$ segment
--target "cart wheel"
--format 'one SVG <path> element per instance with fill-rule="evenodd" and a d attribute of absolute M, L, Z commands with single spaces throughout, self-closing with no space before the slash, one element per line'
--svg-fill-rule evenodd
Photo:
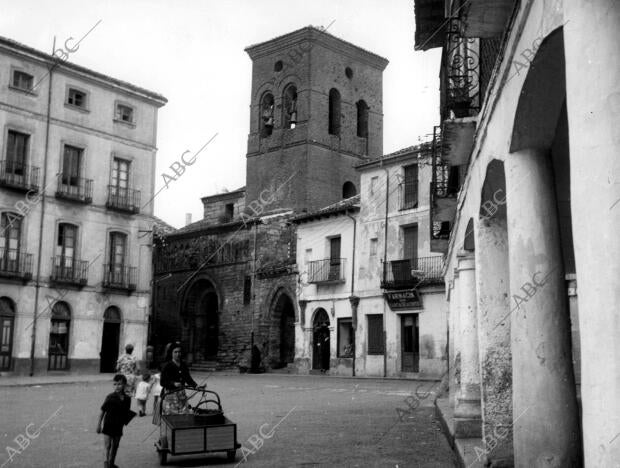
<path fill-rule="evenodd" d="M 235 461 L 236 455 L 236 450 L 230 450 L 228 451 L 227 452 L 227 461 L 231 462 Z"/>
<path fill-rule="evenodd" d="M 165 450 L 160 450 L 158 451 L 159 457 L 160 465 L 163 466 L 167 464 L 167 458 L 168 452 Z"/>

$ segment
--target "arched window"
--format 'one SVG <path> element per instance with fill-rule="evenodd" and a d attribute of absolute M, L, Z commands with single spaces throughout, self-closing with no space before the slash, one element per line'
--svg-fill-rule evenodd
<path fill-rule="evenodd" d="M 357 193 L 356 187 L 352 182 L 348 181 L 347 181 L 343 184 L 342 193 L 342 198 L 345 199 L 350 198 L 358 194 Z"/>
<path fill-rule="evenodd" d="M 356 103 L 357 113 L 357 137 L 368 138 L 368 115 L 369 109 L 367 105 L 364 100 L 361 100 Z"/>
<path fill-rule="evenodd" d="M 109 306 L 104 312 L 104 320 L 105 322 L 116 323 L 120 323 L 121 321 L 121 315 L 120 310 L 118 307 L 114 306 Z"/>
<path fill-rule="evenodd" d="M 51 313 L 51 323 L 49 343 L 49 357 L 48 370 L 63 370 L 68 368 L 69 331 L 70 327 L 71 314 L 69 305 L 65 302 L 60 301 L 53 305 Z"/>
<path fill-rule="evenodd" d="M 295 128 L 297 121 L 297 91 L 295 85 L 288 85 L 283 94 L 283 103 L 282 116 L 283 128 L 287 129 L 291 129 Z"/>
<path fill-rule="evenodd" d="M 274 96 L 270 93 L 265 93 L 260 101 L 259 118 L 259 132 L 262 139 L 271 135 L 274 125 Z"/>
<path fill-rule="evenodd" d="M 12 347 L 13 339 L 13 334 L 15 315 L 15 306 L 12 300 L 7 297 L 2 297 L 0 300 L 0 371 L 6 371 L 11 370 Z"/>
<path fill-rule="evenodd" d="M 329 134 L 336 135 L 340 135 L 341 117 L 341 100 L 340 93 L 334 88 L 332 88 L 329 93 L 329 112 L 328 119 L 329 129 L 328 127 Z"/>
<path fill-rule="evenodd" d="M 3 212 L 0 217 L 0 271 L 10 273 L 18 273 L 20 265 L 20 244 L 22 225 L 22 217 L 16 214 L 9 212 Z"/>

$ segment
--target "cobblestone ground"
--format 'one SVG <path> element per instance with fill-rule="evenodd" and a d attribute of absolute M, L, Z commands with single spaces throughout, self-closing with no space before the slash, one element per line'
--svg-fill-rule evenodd
<path fill-rule="evenodd" d="M 273 374 L 253 375 L 225 375 L 215 374 L 208 377 L 208 388 L 221 394 L 226 416 L 238 424 L 238 440 L 244 448 L 238 450 L 236 462 L 228 463 L 223 454 L 188 457 L 170 457 L 168 465 L 187 467 L 223 465 L 257 467 L 455 467 L 455 458 L 440 429 L 432 408 L 432 395 L 423 400 L 418 408 L 411 410 L 406 401 L 419 383 L 409 381 L 349 379 L 314 376 L 294 376 Z M 94 432 L 98 410 L 106 394 L 111 391 L 111 383 L 82 384 L 0 388 L 0 443 L 3 448 L 0 459 L 1 468 L 18 467 L 103 467 L 103 438 Z M 151 422 L 149 401 L 149 417 L 135 418 L 125 430 L 117 460 L 118 467 L 150 467 L 160 465 L 153 444 L 158 434 Z M 261 439 L 259 429 L 264 424 L 262 433 L 273 437 Z M 206 376 L 197 374 L 194 379 L 200 381 Z"/>

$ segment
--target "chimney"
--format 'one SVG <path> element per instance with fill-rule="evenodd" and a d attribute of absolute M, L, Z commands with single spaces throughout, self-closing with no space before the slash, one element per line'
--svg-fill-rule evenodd
<path fill-rule="evenodd" d="M 186 213 L 185 218 L 185 224 L 186 226 L 192 223 L 192 214 L 190 213 Z"/>

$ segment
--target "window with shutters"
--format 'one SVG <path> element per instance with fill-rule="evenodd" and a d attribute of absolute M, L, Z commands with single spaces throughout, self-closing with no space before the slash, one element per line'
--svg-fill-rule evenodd
<path fill-rule="evenodd" d="M 417 268 L 418 246 L 418 228 L 417 223 L 416 225 L 408 226 L 402 228 L 403 240 L 403 259 L 409 260 L 411 268 Z"/>
<path fill-rule="evenodd" d="M 400 184 L 401 186 L 401 209 L 407 209 L 416 208 L 418 205 L 418 165 L 416 164 L 404 167 L 404 182 Z"/>
<path fill-rule="evenodd" d="M 15 131 L 9 129 L 8 133 L 6 158 L 4 165 L 3 172 L 10 174 L 23 176 L 26 172 L 27 152 L 28 151 L 29 135 Z"/>
<path fill-rule="evenodd" d="M 367 346 L 369 355 L 378 355 L 383 354 L 383 315 L 367 315 L 367 327 L 368 331 Z"/>
<path fill-rule="evenodd" d="M 83 149 L 75 147 L 69 145 L 65 145 L 64 148 L 62 174 L 62 184 L 76 187 L 79 186 Z"/>
<path fill-rule="evenodd" d="M 20 90 L 25 91 L 31 92 L 33 89 L 34 77 L 28 73 L 18 70 L 13 70 L 11 85 L 12 88 Z"/>

